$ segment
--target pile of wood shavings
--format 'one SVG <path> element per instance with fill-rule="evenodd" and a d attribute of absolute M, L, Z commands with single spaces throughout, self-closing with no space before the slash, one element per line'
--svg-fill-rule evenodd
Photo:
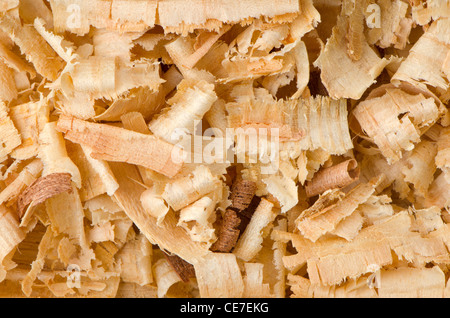
<path fill-rule="evenodd" d="M 450 296 L 450 117 L 447 106 L 450 98 L 450 2 L 442 0 L 258 0 L 1 0 L 0 11 L 0 297 L 441 297 Z M 183 160 L 200 154 L 231 128 L 236 132 L 231 141 L 235 155 L 246 160 Z M 269 135 L 246 136 L 247 128 L 270 128 L 279 132 L 275 161 L 264 162 L 258 154 Z M 205 136 L 193 123 L 201 123 L 203 131 L 212 128 L 214 136 Z M 245 148 L 247 137 L 259 141 L 254 149 Z M 180 138 L 189 137 L 182 150 Z M 200 139 L 194 148 L 188 143 Z"/>

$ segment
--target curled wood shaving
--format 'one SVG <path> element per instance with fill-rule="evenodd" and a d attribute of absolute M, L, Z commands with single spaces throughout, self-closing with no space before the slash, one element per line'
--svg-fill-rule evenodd
<path fill-rule="evenodd" d="M 39 159 L 34 160 L 21 171 L 17 177 L 5 188 L 0 192 L 0 204 L 4 204 L 6 202 L 6 206 L 14 204 L 19 196 L 25 188 L 29 186 L 36 181 L 43 168 L 42 163 Z"/>
<path fill-rule="evenodd" d="M 230 199 L 231 203 L 230 209 L 231 208 L 237 209 L 238 211 L 242 211 L 246 209 L 250 204 L 255 194 L 256 190 L 256 184 L 252 181 L 242 179 L 234 180 L 233 186 L 232 184 Z"/>
<path fill-rule="evenodd" d="M 161 115 L 154 119 L 149 124 L 150 130 L 157 136 L 169 142 L 173 143 L 177 142 L 177 131 L 185 129 L 192 134 L 195 127 L 193 123 L 202 119 L 206 112 L 211 108 L 212 104 L 216 101 L 217 97 L 214 91 L 214 85 L 210 84 L 205 81 L 201 81 L 197 83 L 192 83 L 192 81 L 184 80 L 178 86 L 177 93 L 168 102 L 170 106 L 164 110 Z"/>
<path fill-rule="evenodd" d="M 165 252 L 164 255 L 170 264 L 177 273 L 183 282 L 189 282 L 189 279 L 195 277 L 195 271 L 193 266 L 182 259 L 176 255 L 169 255 Z"/>
<path fill-rule="evenodd" d="M 393 163 L 402 157 L 402 150 L 412 150 L 415 143 L 418 143 L 424 130 L 438 120 L 442 114 L 440 111 L 441 107 L 433 97 L 421 94 L 413 93 L 397 88 L 392 89 L 387 87 L 384 94 L 367 99 L 359 104 L 352 112 L 365 132 L 378 147 L 389 163 Z"/>
<path fill-rule="evenodd" d="M 237 5 L 230 5 L 227 1 L 221 0 L 219 2 L 209 1 L 203 2 L 196 0 L 190 3 L 177 3 L 177 12 L 173 14 L 174 2 L 172 0 L 159 3 L 158 13 L 161 25 L 167 30 L 172 32 L 185 33 L 190 31 L 195 28 L 217 29 L 222 26 L 223 22 L 231 24 L 243 20 L 251 20 L 251 18 L 259 18 L 263 16 L 269 18 L 278 18 L 283 19 L 284 14 L 289 17 L 290 12 L 295 15 L 299 8 L 299 5 L 297 1 L 284 0 L 279 3 L 277 7 L 272 10 L 268 10 L 267 2 L 261 2 L 257 4 L 249 0 L 242 1 Z M 222 9 L 219 14 L 215 9 L 218 4 Z M 200 14 L 193 14 L 200 11 L 203 12 Z"/>
<path fill-rule="evenodd" d="M 448 44 L 450 40 L 448 33 L 450 26 L 450 19 L 440 19 L 433 22 L 426 32 L 417 41 L 411 49 L 409 54 L 405 61 L 401 64 L 399 68 L 392 78 L 392 83 L 398 83 L 402 81 L 417 83 L 423 86 L 428 85 L 444 89 L 448 89 L 448 80 L 446 75 L 443 71 L 444 64 L 449 52 Z M 424 59 L 428 52 L 433 52 L 431 59 Z"/>
<path fill-rule="evenodd" d="M 380 74 L 387 63 L 386 58 L 380 58 L 368 44 L 365 38 L 359 42 L 360 47 L 358 50 L 360 58 L 355 60 L 347 54 L 346 35 L 346 27 L 348 22 L 348 18 L 344 16 L 339 16 L 337 25 L 333 29 L 332 35 L 328 40 L 319 57 L 313 64 L 320 68 L 322 81 L 331 97 L 336 99 L 341 98 L 345 98 L 360 99 L 363 94 L 366 90 L 374 81 L 376 77 Z"/>
<path fill-rule="evenodd" d="M 55 173 L 69 173 L 71 176 L 73 181 L 77 187 L 81 187 L 81 176 L 78 168 L 68 156 L 64 141 L 62 134 L 56 131 L 56 121 L 51 123 L 46 123 L 39 137 L 39 151 L 38 156 L 41 160 L 44 166 L 42 175 L 44 176 Z"/>
<path fill-rule="evenodd" d="M 203 242 L 209 245 L 213 243 L 216 239 L 213 226 L 216 216 L 215 212 L 216 200 L 208 196 L 205 196 L 188 206 L 180 210 L 179 220 L 177 225 L 185 229 L 189 234 L 193 241 Z"/>
<path fill-rule="evenodd" d="M 306 183 L 305 188 L 307 196 L 310 197 L 320 194 L 330 189 L 343 188 L 351 184 L 357 180 L 359 176 L 359 168 L 357 163 L 354 159 L 350 159 L 332 167 L 327 168 L 322 170 L 314 175 L 314 177 L 311 181 Z"/>
<path fill-rule="evenodd" d="M 236 211 L 230 209 L 226 209 L 220 221 L 220 225 L 218 229 L 217 239 L 211 247 L 211 251 L 218 252 L 227 253 L 231 251 L 235 246 L 240 234 L 239 226 L 241 223 L 241 219 L 238 215 Z"/>
<path fill-rule="evenodd" d="M 46 110 L 44 105 L 44 101 L 37 102 L 31 102 L 11 107 L 10 115 L 13 122 L 18 131 L 19 131 L 22 142 L 19 146 L 15 148 L 11 155 L 15 158 L 24 160 L 25 159 L 29 159 L 37 154 L 39 145 L 39 134 L 47 120 Z"/>
<path fill-rule="evenodd" d="M 10 15 L 3 15 L 0 20 L 0 29 L 7 33 L 11 38 L 20 48 L 22 53 L 26 55 L 28 61 L 32 63 L 38 73 L 52 81 L 56 80 L 59 73 L 64 66 L 63 60 L 59 58 L 55 51 L 51 47 L 40 35 L 33 26 L 27 25 L 22 26 L 20 22 L 14 21 L 16 19 Z"/>
<path fill-rule="evenodd" d="M 163 192 L 162 197 L 173 210 L 177 211 L 199 199 L 203 196 L 211 192 L 216 188 L 221 187 L 222 181 L 215 175 L 213 175 L 208 167 L 203 165 L 198 165 L 192 173 L 185 177 L 181 177 L 174 180 L 173 182 L 166 185 Z"/>
<path fill-rule="evenodd" d="M 20 218 L 24 214 L 24 209 L 30 204 L 37 205 L 43 202 L 52 197 L 64 192 L 72 190 L 71 179 L 71 175 L 66 173 L 54 173 L 38 179 L 34 182 L 26 189 L 21 194 L 18 199 L 18 208 Z"/>
<path fill-rule="evenodd" d="M 157 297 L 160 298 L 169 297 L 174 294 L 177 296 L 177 295 L 174 289 L 178 289 L 179 285 L 183 283 L 183 282 L 171 265 L 167 259 L 161 258 L 154 264 L 153 269 L 155 275 L 157 286 Z"/>
<path fill-rule="evenodd" d="M 249 223 L 244 232 L 237 243 L 233 253 L 239 258 L 248 262 L 256 255 L 261 248 L 261 245 L 263 241 L 263 237 L 268 234 L 263 233 L 267 226 L 271 225 L 277 214 L 273 210 L 273 203 L 263 198 L 262 198 Z"/>
<path fill-rule="evenodd" d="M 237 135 L 245 135 L 246 129 L 278 129 L 281 149 L 286 142 L 286 148 L 293 144 L 301 149 L 308 150 L 322 149 L 332 154 L 342 154 L 352 147 L 348 129 L 346 100 L 334 100 L 327 97 L 318 96 L 306 99 L 273 101 L 271 97 L 260 99 L 256 98 L 244 102 L 230 103 L 226 105 L 229 127 L 237 129 Z M 236 145 L 238 153 L 246 150 L 239 150 L 246 146 L 238 141 Z M 321 127 L 319 130 L 314 127 Z"/>
<path fill-rule="evenodd" d="M 322 195 L 328 198 L 326 200 L 322 198 L 311 207 L 303 212 L 296 220 L 297 227 L 305 237 L 313 241 L 314 242 L 327 232 L 335 230 L 340 222 L 351 215 L 359 205 L 365 202 L 374 192 L 376 187 L 382 178 L 376 178 L 365 184 L 359 184 L 343 197 L 336 201 L 334 192 L 326 192 Z M 324 200 L 326 203 L 322 206 Z"/>
<path fill-rule="evenodd" d="M 296 275 L 288 274 L 288 284 L 290 285 L 293 292 L 293 298 L 375 298 L 379 297 L 375 288 L 370 288 L 371 276 L 367 275 L 361 277 L 357 279 L 351 279 L 337 286 L 328 286 L 312 285 L 310 281 L 302 276 Z"/>
<path fill-rule="evenodd" d="M 155 218 L 157 219 L 157 223 L 159 226 L 168 212 L 169 212 L 170 208 L 161 196 L 163 191 L 160 191 L 156 188 L 152 188 L 143 192 L 140 198 L 140 200 L 145 211 Z"/>
<path fill-rule="evenodd" d="M 176 226 L 176 220 L 174 214 L 168 214 L 160 225 L 157 224 L 157 220 L 152 216 L 147 214 L 140 203 L 140 198 L 143 191 L 142 187 L 132 180 L 141 180 L 138 171 L 134 166 L 121 163 L 111 163 L 111 168 L 119 184 L 119 189 L 115 192 L 114 197 L 125 212 L 152 244 L 156 244 L 162 249 L 178 256 L 192 264 L 196 262 L 209 252 L 204 246 L 197 242 L 192 241 L 184 229 Z"/>

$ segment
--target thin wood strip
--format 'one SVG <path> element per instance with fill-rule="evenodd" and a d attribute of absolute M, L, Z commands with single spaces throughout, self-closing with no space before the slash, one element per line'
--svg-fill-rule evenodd
<path fill-rule="evenodd" d="M 65 134 L 65 138 L 73 142 L 88 146 L 92 149 L 91 158 L 117 162 L 125 162 L 142 166 L 163 174 L 169 177 L 173 177 L 181 168 L 183 164 L 181 157 L 181 151 L 177 151 L 174 146 L 151 135 L 147 135 L 117 127 L 109 125 L 93 123 L 62 115 L 58 121 L 57 129 Z"/>

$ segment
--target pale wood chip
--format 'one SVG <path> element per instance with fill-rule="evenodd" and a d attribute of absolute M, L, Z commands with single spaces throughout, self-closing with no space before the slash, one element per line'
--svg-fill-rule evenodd
<path fill-rule="evenodd" d="M 288 274 L 288 283 L 293 293 L 292 298 L 377 298 L 378 296 L 377 291 L 373 288 L 370 287 L 371 277 L 362 276 L 356 279 L 351 279 L 346 282 L 339 285 L 328 286 L 318 285 L 311 285 L 311 282 L 307 278 L 297 275 Z"/>
<path fill-rule="evenodd" d="M 69 142 L 66 143 L 68 155 L 78 168 L 80 172 L 82 185 L 79 191 L 82 202 L 86 201 L 103 194 L 113 195 L 117 189 L 118 185 L 108 165 L 108 163 L 102 160 L 98 160 L 91 157 L 92 150 L 87 146 L 82 146 Z"/>
<path fill-rule="evenodd" d="M 142 206 L 147 213 L 156 219 L 158 225 L 160 225 L 164 218 L 167 214 L 169 212 L 170 208 L 162 197 L 163 189 L 158 189 L 158 187 L 153 187 L 149 189 L 142 192 L 140 199 Z"/>
<path fill-rule="evenodd" d="M 209 246 L 217 239 L 213 225 L 216 218 L 215 208 L 217 200 L 208 196 L 205 196 L 180 210 L 179 220 L 177 225 L 185 229 L 189 234 L 192 240 L 196 242 L 202 242 Z"/>
<path fill-rule="evenodd" d="M 95 225 L 88 230 L 86 234 L 87 236 L 87 241 L 91 243 L 95 242 L 96 243 L 102 242 L 113 241 L 115 240 L 114 233 L 114 225 L 109 222 L 105 222 L 100 225 L 99 224 Z"/>
<path fill-rule="evenodd" d="M 342 154 L 352 148 L 347 119 L 348 114 L 345 100 L 335 100 L 322 96 L 318 96 L 305 99 L 301 98 L 287 101 L 282 100 L 274 101 L 272 97 L 252 98 L 248 101 L 239 101 L 227 104 L 226 109 L 228 113 L 228 125 L 236 130 L 236 135 L 251 135 L 252 131 L 258 131 L 262 129 L 274 133 L 278 132 L 279 140 L 283 146 L 284 142 L 293 141 L 301 149 L 314 150 L 320 148 L 332 154 Z M 246 146 L 237 144 L 238 151 Z M 258 140 L 259 147 L 262 142 Z"/>
<path fill-rule="evenodd" d="M 39 143 L 39 134 L 42 129 L 44 124 L 48 121 L 47 116 L 47 110 L 43 100 L 38 102 L 31 102 L 11 107 L 10 112 L 11 118 L 20 134 L 22 142 L 21 142 L 20 146 L 15 149 L 12 154 L 13 157 L 21 160 L 28 159 L 34 156 L 38 153 Z"/>
<path fill-rule="evenodd" d="M 298 189 L 295 184 L 293 180 L 287 177 L 283 177 L 274 175 L 270 175 L 268 178 L 264 178 L 262 181 L 266 184 L 268 193 L 274 196 L 280 205 L 281 207 L 281 212 L 284 213 L 288 211 L 298 203 Z"/>
<path fill-rule="evenodd" d="M 404 165 L 401 172 L 405 175 L 404 180 L 409 183 L 413 184 L 415 189 L 420 195 L 425 196 L 431 183 L 432 183 L 434 174 L 436 170 L 435 159 L 437 152 L 436 146 L 434 143 L 424 140 L 418 144 L 406 159 L 405 166 Z"/>
<path fill-rule="evenodd" d="M 244 287 L 244 292 L 242 297 L 247 298 L 269 298 L 274 297 L 272 296 L 269 284 L 264 284 L 263 282 L 264 276 L 263 272 L 264 264 L 256 263 L 245 263 L 244 266 L 245 266 Z"/>
<path fill-rule="evenodd" d="M 364 223 L 364 218 L 358 211 L 354 211 L 352 214 L 340 222 L 338 224 L 334 230 L 329 233 L 336 235 L 345 239 L 349 241 L 353 240 L 358 234 L 362 228 Z"/>
<path fill-rule="evenodd" d="M 16 214 L 11 210 L 7 208 L 3 205 L 0 205 L 0 225 L 2 229 L 0 236 L 0 283 L 5 279 L 6 273 L 3 262 L 7 255 L 11 253 L 21 241 L 25 238 L 25 234 L 22 229 L 19 228 L 19 221 Z"/>
<path fill-rule="evenodd" d="M 150 88 L 144 87 L 140 87 L 130 90 L 129 94 L 119 99 L 114 100 L 112 104 L 102 113 L 96 116 L 95 119 L 99 121 L 114 121 L 119 120 L 121 116 L 127 113 L 136 111 L 141 113 L 146 121 L 147 121 L 154 115 L 158 113 L 165 104 L 165 97 L 179 84 L 182 79 L 183 78 L 174 65 L 169 70 L 162 75 L 162 79 L 165 81 L 156 92 L 152 91 Z"/>
<path fill-rule="evenodd" d="M 321 21 L 321 16 L 315 7 L 312 0 L 300 0 L 300 9 L 301 13 L 291 22 L 290 28 L 291 36 L 294 38 L 301 38 L 305 34 L 314 29 Z"/>
<path fill-rule="evenodd" d="M 440 208 L 434 206 L 427 209 L 413 210 L 411 211 L 413 218 L 412 226 L 411 230 L 416 231 L 424 235 L 427 234 L 444 226 L 444 223 L 441 216 L 442 214 Z"/>
<path fill-rule="evenodd" d="M 424 198 L 419 199 L 419 202 L 425 207 L 429 207 L 436 206 L 440 208 L 444 208 L 448 209 L 450 206 L 450 178 L 443 173 L 442 173 L 434 179 L 429 188 L 427 193 Z"/>
<path fill-rule="evenodd" d="M 33 78 L 36 76 L 36 72 L 33 67 L 29 65 L 20 57 L 15 53 L 10 50 L 4 43 L 0 42 L 0 55 L 6 65 L 17 72 L 26 72 Z M 17 82 L 16 85 L 17 87 Z"/>
<path fill-rule="evenodd" d="M 146 237 L 142 233 L 134 239 L 128 241 L 116 255 L 115 257 L 116 261 L 120 263 L 121 269 L 121 279 L 127 283 L 135 283 L 141 286 L 147 285 L 153 283 L 152 264 L 152 246 Z"/>
<path fill-rule="evenodd" d="M 50 0 L 50 4 L 52 9 L 54 22 L 54 29 L 58 32 L 70 31 L 79 35 L 88 33 L 91 25 L 97 28 L 105 28 L 109 30 L 114 30 L 122 32 L 139 32 L 147 30 L 155 25 L 157 8 L 158 1 L 120 0 L 116 0 L 109 2 L 105 2 L 100 0 L 86 1 Z"/>
<path fill-rule="evenodd" d="M 4 102 L 2 101 L 8 102 L 16 98 L 18 94 L 18 92 L 15 81 L 14 76 L 13 69 L 9 68 L 7 64 L 1 60 L 0 61 L 0 81 L 1 85 L 0 92 L 0 101 Z"/>
<path fill-rule="evenodd" d="M 225 25 L 216 32 L 202 32 L 195 38 L 180 36 L 177 39 L 164 46 L 174 62 L 174 63 L 183 74 L 186 74 L 186 70 L 192 69 L 197 63 L 209 50 L 220 37 L 231 28 L 229 25 Z"/>
<path fill-rule="evenodd" d="M 244 290 L 244 282 L 235 255 L 228 253 L 211 253 L 202 260 L 194 265 L 196 275 L 201 298 L 238 298 L 242 297 Z"/>
<path fill-rule="evenodd" d="M 44 0 L 23 0 L 19 2 L 19 13 L 24 22 L 28 24 L 33 24 L 33 23 L 37 17 L 43 20 L 49 28 L 53 28 L 53 16 L 51 11 L 46 5 Z"/>
<path fill-rule="evenodd" d="M 73 83 L 73 87 L 66 88 L 66 94 L 71 93 L 70 89 L 78 93 L 84 93 L 92 99 L 100 99 L 98 98 L 112 99 L 117 98 L 131 89 L 138 87 L 147 87 L 153 91 L 157 90 L 159 86 L 163 81 L 159 76 L 159 65 L 155 62 L 143 59 L 129 62 L 122 62 L 118 61 L 113 57 L 92 56 L 87 59 L 81 60 L 74 64 L 73 69 L 69 71 L 68 75 Z"/>
<path fill-rule="evenodd" d="M 1 137 L 0 152 L 0 162 L 4 161 L 9 154 L 17 147 L 21 145 L 21 138 L 18 131 L 13 122 L 8 114 L 8 109 L 3 102 L 0 105 L 0 133 Z"/>
<path fill-rule="evenodd" d="M 444 262 L 449 258 L 446 251 L 445 238 L 439 235 L 423 237 L 418 233 L 410 232 L 411 220 L 406 212 L 401 212 L 375 225 L 364 228 L 352 241 L 345 244 L 345 240 L 340 238 L 331 238 L 314 243 L 299 235 L 277 231 L 271 233 L 275 240 L 291 240 L 298 254 L 283 257 L 283 262 L 286 267 L 292 270 L 298 269 L 305 264 L 312 284 L 332 285 L 337 284 L 347 277 L 357 277 L 365 273 L 373 272 L 393 262 L 391 251 L 395 252 L 399 258 L 420 264 L 425 264 L 433 259 L 439 262 Z"/>
<path fill-rule="evenodd" d="M 412 17 L 415 23 L 421 25 L 425 25 L 432 20 L 436 20 L 440 18 L 446 18 L 450 17 L 450 5 L 447 1 L 443 0 L 430 0 L 425 2 L 423 1 L 412 1 L 410 2 L 412 9 Z"/>
<path fill-rule="evenodd" d="M 371 86 L 387 64 L 387 60 L 378 56 L 365 40 L 360 42 L 360 58 L 356 61 L 347 55 L 347 47 L 345 44 L 347 19 L 340 15 L 337 26 L 333 27 L 333 31 L 331 36 L 328 40 L 319 57 L 313 64 L 320 68 L 322 81 L 331 97 L 336 99 L 345 98 L 360 99 L 363 94 L 369 86 Z"/>
<path fill-rule="evenodd" d="M 445 275 L 439 267 L 440 266 L 434 266 L 431 268 L 411 268 L 405 267 L 389 270 L 381 270 L 379 278 L 378 294 L 380 298 L 443 298 L 446 283 L 445 279 Z"/>
<path fill-rule="evenodd" d="M 436 166 L 440 169 L 446 173 L 446 174 L 450 179 L 450 128 L 445 128 L 441 130 L 440 135 L 437 141 L 437 153 L 435 159 Z"/>
<path fill-rule="evenodd" d="M 175 179 L 171 182 L 166 184 L 162 197 L 174 211 L 178 211 L 216 189 L 222 187 L 222 182 L 217 175 L 213 175 L 209 168 L 204 165 L 198 165 L 193 172 L 186 176 Z"/>

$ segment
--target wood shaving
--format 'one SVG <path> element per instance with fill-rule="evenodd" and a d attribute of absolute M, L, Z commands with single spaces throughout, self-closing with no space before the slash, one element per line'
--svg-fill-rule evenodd
<path fill-rule="evenodd" d="M 337 165 L 322 170 L 314 175 L 314 177 L 311 181 L 306 183 L 305 189 L 307 197 L 311 197 L 322 193 L 330 189 L 343 188 L 351 184 L 357 180 L 359 176 L 359 169 L 355 160 L 351 159 Z"/>
<path fill-rule="evenodd" d="M 443 0 L 258 0 L 4 0 L 0 2 L 0 297 L 67 298 L 411 298 L 450 297 L 450 82 L 450 2 Z"/>
<path fill-rule="evenodd" d="M 64 192 L 72 190 L 71 182 L 71 178 L 70 174 L 58 173 L 50 174 L 44 177 L 38 179 L 33 183 L 26 189 L 21 193 L 18 199 L 18 206 L 17 206 L 20 218 L 23 214 L 24 210 L 29 204 L 36 205 L 41 203 L 54 196 Z"/>

